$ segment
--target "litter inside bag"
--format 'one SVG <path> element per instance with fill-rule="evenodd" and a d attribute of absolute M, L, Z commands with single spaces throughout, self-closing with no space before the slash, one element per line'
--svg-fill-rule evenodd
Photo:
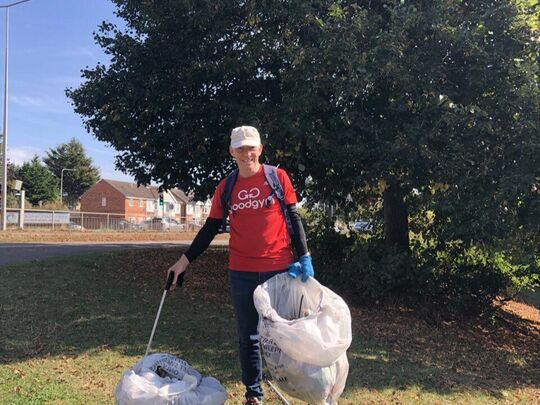
<path fill-rule="evenodd" d="M 125 372 L 117 386 L 115 391 L 116 405 L 123 405 L 222 405 L 227 399 L 227 394 L 223 386 L 214 377 L 203 377 L 185 361 L 169 354 L 157 353 L 145 357 L 135 364 L 133 368 Z"/>
<path fill-rule="evenodd" d="M 305 283 L 297 279 L 291 279 L 285 272 L 273 277 L 258 287 L 254 293 L 255 306 L 260 316 L 258 327 L 263 354 L 270 373 L 281 389 L 290 395 L 312 404 L 335 404 L 344 389 L 349 367 L 346 352 L 352 341 L 350 310 L 341 297 L 311 278 Z"/>

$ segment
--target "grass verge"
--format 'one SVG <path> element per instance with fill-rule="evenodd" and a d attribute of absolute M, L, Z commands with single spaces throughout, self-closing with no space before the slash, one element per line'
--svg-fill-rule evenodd
<path fill-rule="evenodd" d="M 161 296 L 166 268 L 182 253 L 177 249 L 138 250 L 42 261 L 0 267 L 0 404 L 109 404 L 113 402 L 113 391 L 122 373 L 143 356 Z M 489 322 L 428 324 L 407 309 L 390 307 L 352 308 L 354 339 L 349 351 L 350 371 L 346 390 L 339 404 L 540 404 L 540 317 L 538 310 L 524 304 L 512 303 Z M 226 250 L 213 247 L 193 264 L 184 288 L 167 296 L 154 340 L 153 351 L 162 351 L 182 357 L 203 374 L 214 376 L 226 386 L 230 396 L 229 404 L 240 404 L 243 391 L 237 359 L 234 321 L 228 295 L 226 268 Z M 278 404 L 277 397 L 270 392 L 266 403 Z"/>

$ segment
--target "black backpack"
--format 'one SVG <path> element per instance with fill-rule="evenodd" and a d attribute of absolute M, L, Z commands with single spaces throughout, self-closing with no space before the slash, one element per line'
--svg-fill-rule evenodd
<path fill-rule="evenodd" d="M 293 235 L 292 223 L 284 200 L 284 191 L 280 181 L 277 175 L 277 167 L 269 165 L 263 164 L 263 170 L 265 178 L 272 191 L 266 199 L 265 207 L 269 208 L 274 195 L 278 200 L 280 204 L 282 212 L 284 216 L 289 235 Z M 227 220 L 229 214 L 230 204 L 230 197 L 235 183 L 238 177 L 238 169 L 236 169 L 227 177 L 223 191 L 221 195 L 221 202 L 223 209 L 223 215 L 221 232 L 226 232 Z"/>

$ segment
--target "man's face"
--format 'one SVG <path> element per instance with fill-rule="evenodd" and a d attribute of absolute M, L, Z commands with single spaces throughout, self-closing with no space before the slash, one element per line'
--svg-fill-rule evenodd
<path fill-rule="evenodd" d="M 229 147 L 230 153 L 237 163 L 239 169 L 249 170 L 253 170 L 258 168 L 259 161 L 259 157 L 261 156 L 263 148 L 261 144 L 257 146 L 244 146 L 237 148 Z"/>

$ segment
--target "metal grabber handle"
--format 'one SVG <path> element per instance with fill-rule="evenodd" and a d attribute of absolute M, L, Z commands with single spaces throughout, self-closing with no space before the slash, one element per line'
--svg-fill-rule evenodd
<path fill-rule="evenodd" d="M 151 345 L 162 308 L 164 301 L 166 295 L 172 284 L 174 277 L 174 272 L 170 271 L 163 294 L 161 300 L 158 310 L 157 314 L 152 330 L 148 344 L 146 350 L 145 357 L 147 356 L 150 350 Z M 176 285 L 177 287 L 181 287 L 183 283 L 184 279 L 185 272 L 182 272 L 178 277 Z"/>

